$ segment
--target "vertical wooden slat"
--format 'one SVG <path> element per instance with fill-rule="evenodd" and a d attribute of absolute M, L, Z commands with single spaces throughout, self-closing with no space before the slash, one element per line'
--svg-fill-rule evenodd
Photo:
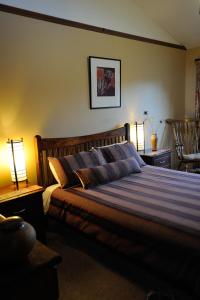
<path fill-rule="evenodd" d="M 35 147 L 36 162 L 36 166 L 37 178 L 38 184 L 42 186 L 43 185 L 43 181 L 44 181 L 42 177 L 43 172 L 42 171 L 43 166 L 42 153 L 42 149 L 41 144 L 42 146 L 42 140 L 40 136 L 36 134 L 34 142 L 35 141 L 34 145 Z"/>

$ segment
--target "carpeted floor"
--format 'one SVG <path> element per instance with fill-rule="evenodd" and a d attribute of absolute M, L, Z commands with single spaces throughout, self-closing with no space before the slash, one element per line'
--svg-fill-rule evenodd
<path fill-rule="evenodd" d="M 128 261 L 116 253 L 97 243 L 70 229 L 58 229 L 47 232 L 48 241 L 47 245 L 58 252 L 62 256 L 63 260 L 58 269 L 60 295 L 59 300 L 146 300 L 148 292 L 152 290 L 166 290 L 166 284 L 156 279 L 156 280 L 144 270 L 142 270 L 136 266 L 133 268 Z M 190 297 L 185 297 L 181 295 L 176 296 L 174 300 L 190 300 Z"/>
<path fill-rule="evenodd" d="M 68 244 L 61 235 L 49 234 L 48 245 L 49 246 L 61 254 L 63 260 L 59 268 L 59 285 L 60 295 L 59 300 L 115 300 L 128 299 L 135 300 L 142 300 L 146 299 L 146 292 L 137 285 L 132 283 L 122 275 L 112 270 L 108 267 L 102 264 L 95 259 L 79 249 L 75 249 L 70 243 Z"/>

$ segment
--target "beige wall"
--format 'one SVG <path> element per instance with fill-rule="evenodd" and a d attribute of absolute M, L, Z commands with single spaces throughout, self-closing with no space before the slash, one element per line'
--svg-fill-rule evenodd
<path fill-rule="evenodd" d="M 200 58 L 200 48 L 194 48 L 196 49 L 191 49 L 187 50 L 186 55 L 186 89 L 185 96 L 186 94 L 185 101 L 185 111 L 186 117 L 194 117 L 195 109 L 195 96 L 196 76 L 195 58 Z"/>
<path fill-rule="evenodd" d="M 1 38 L 0 57 L 0 172 L 0 185 L 9 184 L 10 180 L 6 157 L 5 143 L 8 137 L 13 138 L 24 137 L 29 181 L 36 182 L 33 138 L 36 133 L 44 136 L 70 136 L 87 134 L 110 129 L 127 122 L 144 119 L 143 111 L 147 110 L 157 127 L 159 120 L 164 120 L 169 117 L 180 117 L 184 115 L 185 57 L 185 51 L 140 42 L 54 24 L 5 13 L 0 13 L 0 34 Z M 106 109 L 90 110 L 89 103 L 88 67 L 87 62 L 88 56 L 96 56 L 121 59 L 122 65 L 122 108 Z M 163 127 L 158 130 L 160 142 L 163 131 Z M 146 134 L 147 144 L 149 143 L 148 129 Z"/>

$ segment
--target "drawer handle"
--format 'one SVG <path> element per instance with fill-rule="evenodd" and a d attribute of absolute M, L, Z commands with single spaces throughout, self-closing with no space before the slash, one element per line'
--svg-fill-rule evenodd
<path fill-rule="evenodd" d="M 12 213 L 16 215 L 24 213 L 26 210 L 24 207 L 23 209 L 16 211 L 15 211 Z"/>
<path fill-rule="evenodd" d="M 160 161 L 159 164 L 162 164 L 166 162 L 166 160 L 162 160 L 164 161 Z"/>

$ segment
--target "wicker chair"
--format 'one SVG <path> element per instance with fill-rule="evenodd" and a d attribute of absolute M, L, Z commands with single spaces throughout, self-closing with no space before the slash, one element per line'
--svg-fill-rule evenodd
<path fill-rule="evenodd" d="M 192 171 L 195 166 L 199 168 L 200 162 L 200 155 L 199 151 L 200 141 L 200 119 L 187 119 L 179 120 L 167 119 L 165 122 L 171 126 L 175 143 L 175 147 L 177 156 L 180 162 L 178 167 L 179 171 L 182 167 L 182 164 L 186 165 L 185 166 L 185 170 L 188 171 Z M 196 169 L 197 173 L 200 169 Z"/>

